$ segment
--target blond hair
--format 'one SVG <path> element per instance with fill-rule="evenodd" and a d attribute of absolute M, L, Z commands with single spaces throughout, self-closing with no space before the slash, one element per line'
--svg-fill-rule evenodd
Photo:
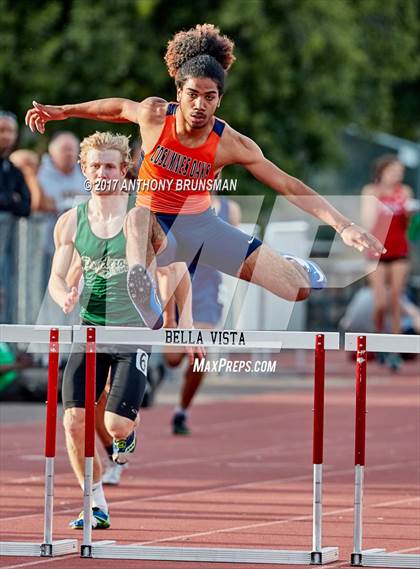
<path fill-rule="evenodd" d="M 109 132 L 101 132 L 97 131 L 93 134 L 84 138 L 80 144 L 80 153 L 79 155 L 80 163 L 85 163 L 86 161 L 88 152 L 92 149 L 99 150 L 116 150 L 120 152 L 123 164 L 129 164 L 131 159 L 130 154 L 129 137 L 122 135 Z"/>

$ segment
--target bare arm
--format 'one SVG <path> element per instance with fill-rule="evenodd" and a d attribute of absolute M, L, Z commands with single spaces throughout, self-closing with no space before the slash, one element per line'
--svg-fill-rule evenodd
<path fill-rule="evenodd" d="M 32 131 L 37 130 L 44 134 L 46 122 L 53 120 L 64 120 L 68 118 L 81 118 L 112 122 L 131 122 L 141 125 L 142 121 L 147 120 L 148 113 L 157 105 L 166 105 L 166 101 L 162 99 L 154 97 L 150 97 L 141 102 L 138 102 L 122 98 L 112 98 L 102 99 L 80 103 L 59 106 L 51 105 L 43 105 L 34 101 L 33 108 L 29 109 L 25 117 L 25 121 Z"/>
<path fill-rule="evenodd" d="M 242 165 L 257 179 L 266 185 L 284 196 L 296 206 L 331 226 L 339 233 L 346 244 L 354 247 L 361 251 L 368 249 L 378 255 L 383 251 L 383 245 L 373 236 L 368 234 L 361 228 L 353 224 L 324 198 L 300 180 L 287 174 L 266 158 L 257 144 L 247 137 L 236 133 L 234 147 L 235 162 Z"/>
<path fill-rule="evenodd" d="M 49 292 L 56 303 L 62 308 L 65 313 L 69 313 L 73 309 L 78 297 L 77 290 L 74 286 L 69 290 L 66 281 L 74 256 L 74 237 L 76 230 L 76 210 L 72 209 L 61 216 L 57 221 L 54 232 L 55 251 L 53 259 L 52 268 L 49 283 Z"/>

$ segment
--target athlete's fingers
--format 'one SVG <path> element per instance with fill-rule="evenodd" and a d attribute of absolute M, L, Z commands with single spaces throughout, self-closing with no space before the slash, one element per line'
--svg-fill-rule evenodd
<path fill-rule="evenodd" d="M 189 364 L 192 365 L 193 365 L 194 361 L 194 348 L 191 346 L 187 346 L 185 349 L 186 352 L 188 356 Z"/>
<path fill-rule="evenodd" d="M 51 116 L 46 107 L 46 106 L 39 103 L 35 101 L 33 101 L 33 105 L 39 112 L 47 117 L 49 117 Z"/>
<path fill-rule="evenodd" d="M 29 109 L 26 114 L 25 117 L 25 124 L 28 126 L 30 126 L 29 122 L 30 123 L 33 112 L 34 109 Z"/>
<path fill-rule="evenodd" d="M 28 111 L 26 118 L 26 124 L 28 125 L 32 132 L 34 132 L 35 128 L 35 126 L 34 122 L 36 118 L 37 114 L 36 111 L 34 112 L 33 113 L 34 109 L 32 109 Z"/>
<path fill-rule="evenodd" d="M 37 115 L 34 119 L 33 123 L 37 131 L 41 133 L 43 132 L 43 121 L 40 115 Z"/>
<path fill-rule="evenodd" d="M 196 357 L 201 360 L 204 359 L 207 353 L 205 347 L 201 347 L 201 346 L 196 348 Z"/>
<path fill-rule="evenodd" d="M 364 232 L 359 239 L 357 243 L 365 249 L 369 250 L 377 256 L 385 252 L 383 245 L 374 237 Z"/>
<path fill-rule="evenodd" d="M 71 289 L 71 292 L 72 298 L 77 298 L 78 294 L 78 292 L 77 288 L 73 286 Z"/>

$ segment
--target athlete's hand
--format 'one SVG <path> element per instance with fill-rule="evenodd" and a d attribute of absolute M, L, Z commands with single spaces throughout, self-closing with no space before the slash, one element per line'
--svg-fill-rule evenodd
<path fill-rule="evenodd" d="M 66 300 L 64 302 L 62 309 L 65 314 L 67 314 L 71 313 L 77 303 L 79 298 L 79 294 L 77 288 L 73 286 L 67 296 Z"/>
<path fill-rule="evenodd" d="M 33 101 L 33 108 L 28 110 L 25 118 L 25 122 L 32 132 L 37 131 L 43 134 L 45 131 L 45 125 L 48 121 L 55 120 L 63 120 L 67 118 L 62 107 L 61 106 L 45 105 Z"/>
<path fill-rule="evenodd" d="M 369 251 L 377 257 L 386 252 L 386 250 L 381 242 L 375 237 L 360 227 L 354 224 L 352 224 L 344 228 L 340 234 L 343 241 L 346 245 L 356 248 L 361 252 L 365 251 Z"/>
<path fill-rule="evenodd" d="M 200 360 L 204 359 L 207 353 L 205 347 L 199 346 L 187 346 L 185 349 L 190 365 L 193 365 L 195 359 L 199 359 Z"/>

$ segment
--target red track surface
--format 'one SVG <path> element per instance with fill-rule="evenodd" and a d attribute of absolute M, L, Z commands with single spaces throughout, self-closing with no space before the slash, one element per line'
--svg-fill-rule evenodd
<path fill-rule="evenodd" d="M 194 435 L 188 438 L 173 438 L 168 429 L 169 407 L 157 407 L 143 413 L 140 446 L 119 488 L 106 488 L 112 520 L 112 529 L 93 533 L 94 539 L 115 539 L 120 544 L 142 543 L 181 546 L 231 547 L 311 550 L 312 458 L 312 416 L 313 396 L 309 380 L 306 388 L 241 396 L 234 400 L 196 405 L 193 416 Z M 419 379 L 413 374 L 415 363 L 407 365 L 411 375 L 379 377 L 380 368 L 373 364 L 368 372 L 366 474 L 365 481 L 364 548 L 383 547 L 390 551 L 420 553 L 420 433 Z M 327 379 L 336 377 L 327 365 L 325 426 L 323 546 L 340 546 L 340 561 L 333 566 L 346 567 L 352 547 L 354 428 L 354 380 L 347 364 L 346 379 L 331 388 Z M 1 540 L 38 541 L 42 540 L 43 478 L 43 423 L 2 424 L 1 451 Z M 72 556 L 50 559 L 3 557 L 0 561 L 0 568 L 36 567 L 50 569 L 88 568 L 115 569 L 180 569 L 227 568 L 248 569 L 259 566 L 198 563 L 107 560 L 87 560 Z M 67 524 L 82 509 L 82 493 L 76 486 L 64 450 L 63 434 L 60 426 L 57 442 L 54 538 L 82 538 L 82 534 L 68 529 Z"/>

